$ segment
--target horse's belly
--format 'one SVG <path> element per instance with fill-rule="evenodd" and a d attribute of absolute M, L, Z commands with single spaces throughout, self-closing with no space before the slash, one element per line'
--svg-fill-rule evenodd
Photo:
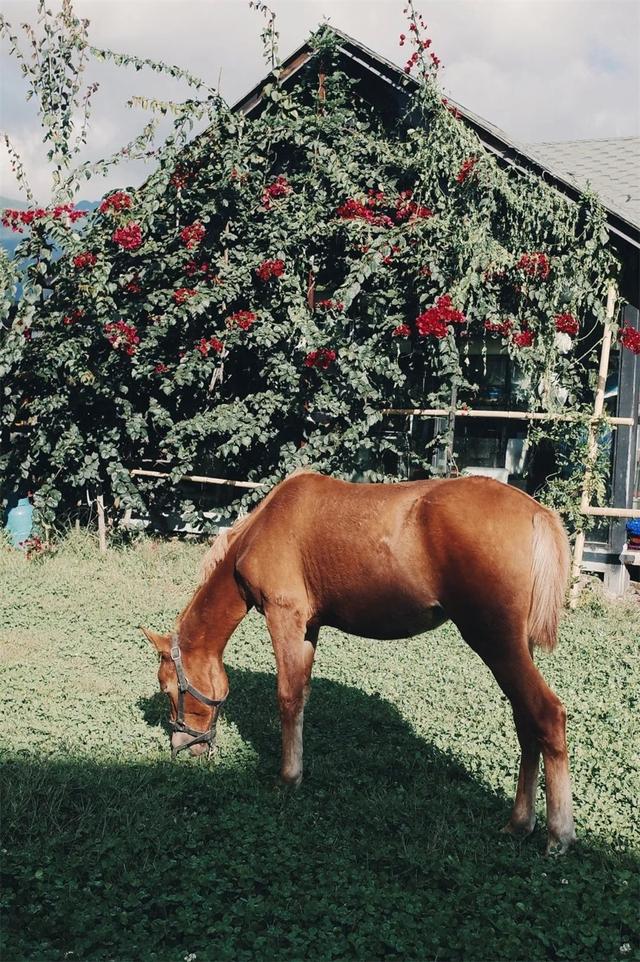
<path fill-rule="evenodd" d="M 407 638 L 438 627 L 447 620 L 447 616 L 439 605 L 435 604 L 421 608 L 394 606 L 375 607 L 366 611 L 337 611 L 329 613 L 322 621 L 331 626 L 355 635 L 382 640 Z"/>

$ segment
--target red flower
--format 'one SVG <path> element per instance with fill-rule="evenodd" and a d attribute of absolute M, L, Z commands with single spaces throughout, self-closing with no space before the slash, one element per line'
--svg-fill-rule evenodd
<path fill-rule="evenodd" d="M 160 374 L 168 372 L 169 369 L 167 365 L 161 362 L 154 367 L 154 372 Z"/>
<path fill-rule="evenodd" d="M 228 326 L 236 325 L 243 330 L 248 331 L 257 318 L 257 316 L 253 311 L 245 310 L 239 310 L 228 317 L 227 322 Z"/>
<path fill-rule="evenodd" d="M 76 308 L 63 318 L 63 323 L 66 327 L 76 322 L 81 319 L 84 315 L 84 311 L 82 309 Z"/>
<path fill-rule="evenodd" d="M 173 294 L 173 298 L 176 304 L 182 304 L 191 298 L 197 296 L 198 291 L 195 289 L 180 288 L 175 290 Z"/>
<path fill-rule="evenodd" d="M 532 331 L 528 330 L 523 330 L 513 335 L 512 340 L 515 345 L 520 348 L 529 347 L 533 345 L 534 339 L 534 335 Z"/>
<path fill-rule="evenodd" d="M 306 367 L 322 369 L 327 370 L 331 363 L 335 360 L 337 355 L 335 349 L 319 348 L 308 353 L 305 358 L 304 363 Z"/>
<path fill-rule="evenodd" d="M 72 262 L 75 269 L 80 270 L 93 267 L 97 262 L 97 256 L 90 252 L 85 252 L 75 256 Z"/>
<path fill-rule="evenodd" d="M 479 159 L 477 156 L 471 156 L 465 160 L 455 178 L 458 183 L 463 183 L 472 173 Z"/>
<path fill-rule="evenodd" d="M 461 114 L 457 107 L 450 104 L 447 98 L 442 98 L 442 103 L 449 112 L 453 115 L 455 119 L 461 119 Z"/>
<path fill-rule="evenodd" d="M 129 356 L 133 356 L 140 341 L 135 326 L 128 324 L 122 320 L 116 322 L 104 324 L 104 330 L 107 336 L 109 343 L 116 349 L 121 350 Z"/>
<path fill-rule="evenodd" d="M 3 212 L 1 222 L 3 226 L 19 233 L 23 233 L 23 228 L 29 226 L 35 221 L 50 217 L 57 219 L 67 219 L 72 223 L 86 216 L 88 212 L 75 209 L 72 204 L 62 204 L 49 209 L 41 208 L 36 208 L 24 211 L 6 208 Z"/>
<path fill-rule="evenodd" d="M 176 190 L 182 190 L 195 175 L 192 171 L 188 170 L 184 165 L 177 164 L 173 174 L 170 179 L 170 183 L 174 186 Z"/>
<path fill-rule="evenodd" d="M 413 218 L 428 218 L 433 216 L 433 211 L 429 208 L 425 206 L 419 205 L 411 199 L 413 194 L 412 190 L 408 189 L 400 192 L 396 205 L 395 218 L 397 223 Z"/>
<path fill-rule="evenodd" d="M 532 277 L 538 277 L 543 280 L 547 278 L 550 272 L 550 261 L 546 254 L 539 252 L 522 254 L 515 267 L 522 270 L 528 275 Z"/>
<path fill-rule="evenodd" d="M 184 246 L 190 250 L 198 246 L 204 237 L 206 232 L 204 225 L 198 221 L 196 221 L 192 224 L 184 227 L 180 232 L 180 238 Z"/>
<path fill-rule="evenodd" d="M 117 229 L 112 234 L 112 239 L 114 243 L 123 249 L 131 251 L 138 249 L 142 243 L 142 233 L 139 224 L 131 222 L 125 226 Z"/>
<path fill-rule="evenodd" d="M 66 217 L 73 223 L 87 215 L 87 211 L 78 210 L 73 208 L 72 204 L 67 204 L 63 205 L 57 205 L 48 213 L 58 219 Z"/>
<path fill-rule="evenodd" d="M 579 322 L 571 313 L 564 313 L 555 316 L 555 326 L 557 331 L 561 333 L 565 333 L 573 336 L 577 335 L 579 328 Z"/>
<path fill-rule="evenodd" d="M 209 339 L 202 337 L 196 345 L 196 350 L 200 352 L 203 357 L 208 356 L 210 350 L 212 350 L 219 355 L 224 349 L 224 344 L 217 337 L 210 337 Z"/>
<path fill-rule="evenodd" d="M 360 201 L 350 198 L 341 205 L 337 210 L 337 216 L 343 219 L 356 219 L 361 217 L 365 219 L 369 218 L 369 212 L 365 205 Z"/>
<path fill-rule="evenodd" d="M 209 262 L 204 262 L 198 263 L 193 260 L 191 260 L 185 263 L 184 272 L 187 276 L 192 276 L 199 273 L 206 275 L 209 280 L 216 280 L 216 276 L 210 273 L 210 266 Z"/>
<path fill-rule="evenodd" d="M 406 324 L 402 324 L 395 327 L 392 332 L 392 336 L 403 337 L 409 336 L 411 332 L 410 327 Z"/>
<path fill-rule="evenodd" d="M 119 191 L 104 199 L 99 206 L 99 211 L 104 214 L 107 213 L 115 213 L 130 209 L 133 204 L 133 198 L 125 192 Z"/>
<path fill-rule="evenodd" d="M 323 299 L 316 302 L 315 307 L 320 310 L 330 310 L 343 311 L 345 306 L 343 302 L 330 299 Z"/>
<path fill-rule="evenodd" d="M 382 259 L 382 263 L 386 265 L 391 264 L 394 257 L 400 250 L 399 246 L 395 245 L 391 245 L 388 252 Z"/>
<path fill-rule="evenodd" d="M 266 260 L 256 269 L 256 273 L 260 280 L 266 282 L 273 277 L 279 278 L 284 274 L 285 268 L 285 262 L 280 259 L 276 259 L 272 260 Z"/>
<path fill-rule="evenodd" d="M 261 200 L 264 207 L 268 209 L 271 207 L 271 201 L 285 196 L 291 192 L 292 188 L 285 176 L 279 175 L 274 182 L 273 182 L 264 189 Z"/>
<path fill-rule="evenodd" d="M 502 335 L 504 337 L 508 336 L 513 326 L 513 322 L 510 318 L 503 321 L 494 322 L 490 320 L 484 320 L 484 327 L 488 332 Z"/>
<path fill-rule="evenodd" d="M 640 332 L 629 325 L 627 325 L 621 329 L 618 336 L 621 345 L 629 350 L 636 355 L 640 354 Z"/>
<path fill-rule="evenodd" d="M 436 302 L 434 306 L 428 309 L 416 318 L 416 329 L 420 335 L 432 335 L 440 339 L 445 337 L 449 331 L 448 324 L 464 324 L 467 320 L 466 316 L 460 311 L 453 308 L 450 295 L 442 295 Z"/>
<path fill-rule="evenodd" d="M 373 225 L 380 226 L 392 226 L 393 222 L 389 216 L 384 214 L 376 214 L 373 208 L 382 200 L 384 196 L 382 192 L 369 191 L 369 197 L 365 203 L 354 198 L 350 198 L 346 201 L 337 209 L 336 213 L 339 218 L 347 220 L 364 220 Z"/>
<path fill-rule="evenodd" d="M 405 73 L 409 74 L 418 61 L 419 59 L 419 51 L 416 50 L 409 58 L 406 63 L 404 69 Z"/>

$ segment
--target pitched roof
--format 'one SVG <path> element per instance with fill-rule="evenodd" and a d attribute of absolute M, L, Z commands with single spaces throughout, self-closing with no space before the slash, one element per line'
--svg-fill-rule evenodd
<path fill-rule="evenodd" d="M 640 227 L 640 138 L 624 137 L 625 138 L 582 140 L 550 143 L 528 144 L 525 149 L 548 169 L 569 180 L 579 188 L 590 187 L 597 192 L 606 208 L 616 213 L 635 226 Z"/>
<path fill-rule="evenodd" d="M 608 215 L 609 229 L 635 247 L 640 247 L 639 180 L 632 152 L 616 148 L 618 144 L 632 144 L 634 151 L 640 142 L 639 138 L 622 138 L 617 140 L 570 142 L 574 145 L 600 145 L 600 150 L 594 146 L 581 152 L 583 163 L 577 164 L 578 149 L 572 152 L 568 144 L 520 144 L 499 128 L 449 97 L 449 102 L 458 109 L 464 122 L 474 129 L 484 147 L 493 153 L 502 163 L 524 170 L 532 171 L 556 188 L 576 201 L 588 183 L 597 192 Z M 398 66 L 330 24 L 325 24 L 319 29 L 331 31 L 338 39 L 340 52 L 356 77 L 365 80 L 370 91 L 385 94 L 391 104 L 401 104 L 407 99 L 407 90 L 419 84 L 416 79 L 408 76 Z M 305 42 L 282 63 L 281 82 L 291 82 L 299 70 L 314 56 L 314 50 Z M 234 108 L 249 114 L 260 108 L 262 88 L 266 82 L 266 77 L 237 103 Z M 570 152 L 573 159 L 568 165 L 565 160 Z"/>

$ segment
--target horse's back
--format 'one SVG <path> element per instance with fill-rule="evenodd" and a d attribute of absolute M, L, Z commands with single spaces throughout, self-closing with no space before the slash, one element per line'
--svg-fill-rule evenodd
<path fill-rule="evenodd" d="M 524 609 L 531 599 L 531 560 L 534 513 L 547 510 L 518 490 L 486 478 L 439 479 L 391 484 L 355 484 L 305 471 L 289 478 L 276 488 L 253 524 L 244 529 L 238 543 L 237 566 L 254 603 L 260 608 L 269 603 L 305 606 L 314 617 L 352 632 L 381 637 L 398 637 L 431 628 L 457 611 Z"/>

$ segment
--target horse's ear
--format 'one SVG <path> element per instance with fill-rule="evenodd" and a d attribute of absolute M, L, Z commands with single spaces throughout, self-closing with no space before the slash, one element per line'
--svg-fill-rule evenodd
<path fill-rule="evenodd" d="M 166 635 L 162 635 L 140 625 L 140 629 L 147 638 L 160 654 L 168 653 L 170 648 L 170 636 Z"/>

